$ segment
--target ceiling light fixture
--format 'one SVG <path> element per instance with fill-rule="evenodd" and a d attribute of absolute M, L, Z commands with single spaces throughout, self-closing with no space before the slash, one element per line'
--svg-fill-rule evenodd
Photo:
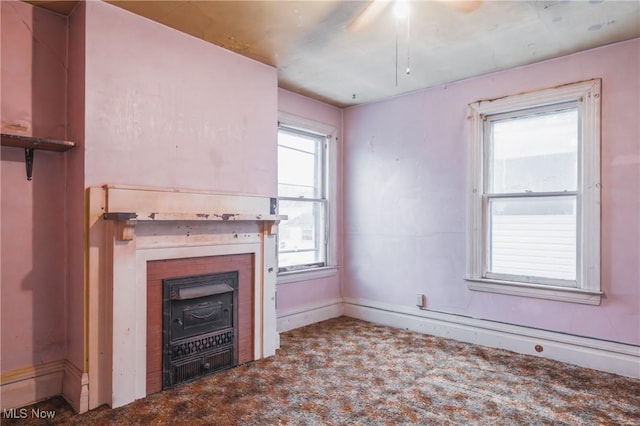
<path fill-rule="evenodd" d="M 408 1 L 404 0 L 396 0 L 394 6 L 394 13 L 396 18 L 398 19 L 402 19 L 409 16 L 409 6 Z"/>

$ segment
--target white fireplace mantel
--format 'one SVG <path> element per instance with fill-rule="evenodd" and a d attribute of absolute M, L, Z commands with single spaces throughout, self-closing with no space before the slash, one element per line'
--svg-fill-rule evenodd
<path fill-rule="evenodd" d="M 190 191 L 186 190 L 160 190 L 156 188 L 147 188 L 109 185 L 104 187 L 106 194 L 103 218 L 107 220 L 115 220 L 117 225 L 116 239 L 123 241 L 127 241 L 132 239 L 135 232 L 134 227 L 140 222 L 181 221 L 214 222 L 264 222 L 268 227 L 270 234 L 275 233 L 275 226 L 281 220 L 285 220 L 286 216 L 276 214 L 276 199 L 268 197 Z"/>
<path fill-rule="evenodd" d="M 116 408 L 146 396 L 146 273 L 148 261 L 183 258 L 253 253 L 254 259 L 254 360 L 273 355 L 279 346 L 279 336 L 276 330 L 275 298 L 277 269 L 275 233 L 278 222 L 287 218 L 275 213 L 275 200 L 269 197 L 182 190 L 107 185 L 89 190 L 88 306 L 87 339 L 85 346 L 88 376 L 88 410 L 106 403 Z"/>

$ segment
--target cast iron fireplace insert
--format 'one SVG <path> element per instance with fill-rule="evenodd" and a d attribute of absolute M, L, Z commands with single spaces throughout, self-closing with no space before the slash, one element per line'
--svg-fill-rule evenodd
<path fill-rule="evenodd" d="M 180 383 L 193 380 L 211 373 L 233 367 L 237 365 L 237 343 L 238 301 L 238 271 L 185 277 L 163 279 L 163 389 L 168 389 Z"/>

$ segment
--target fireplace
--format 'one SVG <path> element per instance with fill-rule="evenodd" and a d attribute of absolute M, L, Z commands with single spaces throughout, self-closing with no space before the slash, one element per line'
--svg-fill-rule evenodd
<path fill-rule="evenodd" d="M 238 318 L 237 312 L 238 300 L 237 294 L 238 280 L 238 273 L 234 272 L 166 279 L 164 281 L 163 314 L 163 389 L 171 388 L 177 384 L 195 379 L 237 365 L 237 347 L 236 342 Z"/>
<path fill-rule="evenodd" d="M 230 298 L 234 309 L 245 303 L 250 307 L 239 311 L 249 312 L 247 326 L 250 332 L 233 331 L 233 345 L 227 346 L 228 327 L 205 331 L 206 338 L 213 337 L 215 349 L 195 362 L 193 351 L 182 358 L 172 358 L 166 366 L 175 373 L 166 381 L 162 374 L 157 381 L 162 388 L 166 383 L 175 383 L 178 375 L 188 381 L 200 373 L 178 372 L 174 370 L 185 363 L 195 370 L 225 368 L 243 362 L 242 339 L 251 341 L 244 351 L 249 353 L 249 360 L 256 360 L 273 355 L 279 346 L 279 337 L 276 329 L 275 288 L 277 271 L 275 233 L 278 221 L 286 218 L 276 214 L 274 200 L 268 197 L 212 193 L 200 191 L 112 186 L 89 189 L 89 202 L 88 315 L 92 320 L 87 323 L 87 350 L 88 382 L 86 388 L 89 410 L 105 403 L 117 408 L 149 394 L 147 372 L 153 362 L 147 355 L 148 342 L 157 338 L 163 347 L 162 334 L 150 329 L 147 322 L 153 305 L 162 308 L 165 295 L 159 296 L 158 305 L 151 301 L 148 288 L 147 265 L 212 258 L 248 256 L 250 272 L 246 302 L 235 302 L 233 292 L 224 291 L 229 284 L 192 282 L 186 285 L 187 289 L 177 293 L 176 301 L 190 300 L 189 296 L 215 296 L 213 301 L 199 300 L 195 306 L 181 306 L 186 313 L 171 314 L 174 322 L 182 314 L 182 325 L 196 317 L 216 317 L 213 329 L 222 323 L 225 311 L 216 304 Z M 203 338 L 185 334 L 173 335 L 168 346 L 179 346 L 186 341 L 188 346 Z M 191 272 L 161 277 L 167 279 L 206 275 L 212 272 L 230 272 L 223 270 L 196 271 L 191 267 Z M 231 315 L 231 323 L 236 315 L 246 316 L 236 309 Z M 199 325 L 188 323 L 187 329 L 200 329 Z M 163 361 L 159 361 L 159 369 L 164 371 Z M 242 287 L 237 292 L 242 300 Z M 241 277 L 239 288 L 244 285 Z"/>

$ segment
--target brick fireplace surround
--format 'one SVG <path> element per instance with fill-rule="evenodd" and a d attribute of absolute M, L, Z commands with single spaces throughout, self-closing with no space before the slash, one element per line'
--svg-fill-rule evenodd
<path fill-rule="evenodd" d="M 180 259 L 171 259 L 147 262 L 147 339 L 146 354 L 147 360 L 146 383 L 146 394 L 148 395 L 162 390 L 163 349 L 162 345 L 163 321 L 163 279 L 196 275 L 212 274 L 224 272 L 238 271 L 238 365 L 254 360 L 253 347 L 253 276 L 253 256 L 249 254 Z"/>
<path fill-rule="evenodd" d="M 267 197 L 182 190 L 117 186 L 107 186 L 89 189 L 89 219 L 87 335 L 85 345 L 87 378 L 75 404 L 81 413 L 106 403 L 115 408 L 124 405 L 158 390 L 157 354 L 153 355 L 153 344 L 157 345 L 157 328 L 149 323 L 149 310 L 157 295 L 152 288 L 163 278 L 167 267 L 182 276 L 221 271 L 240 270 L 240 315 L 246 331 L 240 333 L 245 339 L 239 350 L 239 363 L 271 356 L 279 346 L 279 336 L 276 330 L 275 289 L 277 271 L 275 234 L 278 221 L 287 217 L 275 215 L 273 200 Z"/>

